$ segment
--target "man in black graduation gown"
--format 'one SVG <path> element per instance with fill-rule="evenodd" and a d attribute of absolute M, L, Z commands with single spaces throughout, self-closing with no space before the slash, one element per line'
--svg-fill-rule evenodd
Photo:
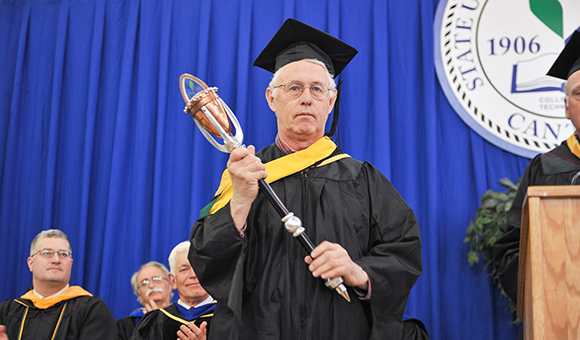
<path fill-rule="evenodd" d="M 167 307 L 171 304 L 171 300 L 173 293 L 168 277 L 169 271 L 164 265 L 156 261 L 151 261 L 142 265 L 137 272 L 134 273 L 131 278 L 131 285 L 139 303 L 143 305 L 143 307 L 136 309 L 127 316 L 117 321 L 118 335 L 118 340 L 129 340 L 136 326 L 147 312 L 161 308 Z"/>
<path fill-rule="evenodd" d="M 422 272 L 420 232 L 415 215 L 388 180 L 370 163 L 358 161 L 343 153 L 325 134 L 325 124 L 338 96 L 334 79 L 358 52 L 351 46 L 321 31 L 292 19 L 288 19 L 253 64 L 275 73 L 266 93 L 268 104 L 277 117 L 278 133 L 275 143 L 254 154 L 254 147 L 235 149 L 231 154 L 216 197 L 193 226 L 189 258 L 203 286 L 219 301 L 209 335 L 216 339 L 402 339 L 406 328 L 402 320 L 409 292 Z M 258 179 L 266 178 L 287 208 L 300 218 L 315 248 L 309 256 L 283 225 L 279 215 L 258 190 Z M 351 302 L 325 286 L 323 279 L 343 277 Z M 331 133 L 336 127 L 338 117 L 336 109 Z"/>
<path fill-rule="evenodd" d="M 190 245 L 190 241 L 184 241 L 177 245 L 170 254 L 169 258 L 170 272 L 168 276 L 171 287 L 179 291 L 179 300 L 167 307 L 154 310 L 147 312 L 133 333 L 131 340 L 146 339 L 152 340 L 175 339 L 205 340 L 214 311 L 217 302 L 201 286 L 187 258 Z"/>
<path fill-rule="evenodd" d="M 547 153 L 538 155 L 532 160 L 526 169 L 511 208 L 507 216 L 506 233 L 493 245 L 494 261 L 497 267 L 499 280 L 506 293 L 513 301 L 517 303 L 517 289 L 520 235 L 523 203 L 529 186 L 548 185 L 571 185 L 574 179 L 575 185 L 580 185 L 580 130 L 580 32 L 575 31 L 568 43 L 547 74 L 565 80 L 565 91 L 566 118 L 570 120 L 576 129 L 575 133 L 560 145 Z"/>
<path fill-rule="evenodd" d="M 5 333 L 0 329 L 0 339 L 30 339 L 40 340 L 45 339 L 65 340 L 92 339 L 98 340 L 107 339 L 115 339 L 117 335 L 115 320 L 107 305 L 100 299 L 78 286 L 69 286 L 73 258 L 70 243 L 66 235 L 62 231 L 55 229 L 40 232 L 32 242 L 28 265 L 33 277 L 33 286 L 27 293 L 18 299 L 6 300 L 0 305 L 0 325 L 5 325 Z"/>

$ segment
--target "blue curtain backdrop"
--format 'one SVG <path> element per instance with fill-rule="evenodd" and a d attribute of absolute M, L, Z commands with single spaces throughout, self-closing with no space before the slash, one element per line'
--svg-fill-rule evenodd
<path fill-rule="evenodd" d="M 440 87 L 434 70 L 433 20 L 438 0 L 325 0 L 243 1 L 151 0 L 0 0 L 0 229 L 0 247 L 2 254 L 0 300 L 21 296 L 32 283 L 26 262 L 32 238 L 43 229 L 60 228 L 70 236 L 74 257 L 71 284 L 79 284 L 102 298 L 118 320 L 138 306 L 129 283 L 131 274 L 143 263 L 153 259 L 166 264 L 170 249 L 187 238 L 199 211 L 214 193 L 227 158 L 208 143 L 185 112 L 178 82 L 181 73 L 190 73 L 219 88 L 220 95 L 236 113 L 245 132 L 245 143 L 261 148 L 273 142 L 276 128 L 274 116 L 263 97 L 271 75 L 250 65 L 286 18 L 292 17 L 331 33 L 359 49 L 359 53 L 343 73 L 340 131 L 342 149 L 356 158 L 370 161 L 389 178 L 417 215 L 422 232 L 424 272 L 411 293 L 406 312 L 423 320 L 433 339 L 516 339 L 516 332 L 509 309 L 481 265 L 470 267 L 466 259 L 465 230 L 487 188 L 501 189 L 496 181 L 506 176 L 516 182 L 530 161 L 497 148 L 469 129 L 451 108 Z"/>

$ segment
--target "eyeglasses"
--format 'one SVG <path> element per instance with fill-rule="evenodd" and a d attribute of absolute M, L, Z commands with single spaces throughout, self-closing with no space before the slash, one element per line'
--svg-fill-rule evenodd
<path fill-rule="evenodd" d="M 156 276 L 155 276 L 150 279 L 147 278 L 142 280 L 138 283 L 139 287 L 142 287 L 150 284 L 151 282 L 156 283 L 162 282 L 166 279 L 164 277 Z"/>
<path fill-rule="evenodd" d="M 309 88 L 311 96 L 316 100 L 323 100 L 327 98 L 329 93 L 330 89 L 326 87 L 319 83 L 314 83 L 308 87 L 304 86 L 301 82 L 295 81 L 288 82 L 290 83 L 274 86 L 272 87 L 275 89 L 281 87 L 283 87 L 285 94 L 291 98 L 297 98 L 301 96 L 306 88 Z"/>
<path fill-rule="evenodd" d="M 39 250 L 30 257 L 33 257 L 38 254 L 39 254 L 44 258 L 52 258 L 56 252 L 61 259 L 68 259 L 72 257 L 72 253 L 73 252 L 60 250 L 61 251 L 55 251 L 51 249 L 43 249 Z"/>

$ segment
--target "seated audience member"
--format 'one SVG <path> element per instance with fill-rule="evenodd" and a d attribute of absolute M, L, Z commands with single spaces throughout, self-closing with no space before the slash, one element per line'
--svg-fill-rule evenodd
<path fill-rule="evenodd" d="M 518 265 L 522 210 L 528 186 L 551 185 L 561 185 L 580 184 L 580 158 L 580 32 L 575 31 L 563 50 L 547 74 L 567 81 L 564 86 L 566 118 L 570 120 L 576 130 L 567 140 L 547 153 L 538 155 L 530 162 L 526 169 L 507 217 L 506 233 L 493 245 L 494 263 L 497 267 L 499 280 L 506 293 L 512 301 L 517 302 Z"/>
<path fill-rule="evenodd" d="M 84 339 L 115 339 L 117 332 L 115 320 L 107 305 L 100 299 L 78 286 L 70 286 L 69 282 L 73 260 L 71 246 L 67 236 L 62 231 L 55 229 L 41 231 L 34 239 L 31 244 L 30 256 L 27 261 L 32 275 L 33 287 L 21 297 L 13 300 L 8 299 L 0 304 L 0 326 L 0 339 L 68 339 L 73 340 Z"/>
<path fill-rule="evenodd" d="M 129 315 L 117 321 L 118 334 L 118 340 L 129 340 L 136 326 L 147 312 L 160 308 L 164 308 L 170 305 L 173 294 L 171 286 L 168 278 L 169 270 L 162 264 L 155 261 L 151 261 L 142 265 L 137 272 L 134 273 L 131 278 L 131 285 L 139 303 L 145 306 L 135 310 Z"/>
<path fill-rule="evenodd" d="M 131 338 L 136 340 L 141 339 L 177 339 L 206 339 L 206 334 L 217 302 L 201 286 L 187 258 L 189 252 L 190 242 L 184 241 L 176 246 L 171 252 L 169 258 L 170 272 L 168 276 L 172 288 L 178 290 L 179 300 L 168 307 L 148 312 L 137 326 Z"/>

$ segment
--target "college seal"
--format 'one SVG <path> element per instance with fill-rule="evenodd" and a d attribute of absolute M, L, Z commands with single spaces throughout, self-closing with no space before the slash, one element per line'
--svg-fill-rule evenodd
<path fill-rule="evenodd" d="M 434 22 L 435 66 L 440 83 L 451 105 L 465 123 L 492 144 L 520 156 L 531 158 L 538 153 L 548 151 L 569 137 L 575 131 L 572 123 L 565 118 L 564 81 L 545 75 L 572 34 L 580 25 L 580 0 L 441 0 L 438 5 Z"/>

